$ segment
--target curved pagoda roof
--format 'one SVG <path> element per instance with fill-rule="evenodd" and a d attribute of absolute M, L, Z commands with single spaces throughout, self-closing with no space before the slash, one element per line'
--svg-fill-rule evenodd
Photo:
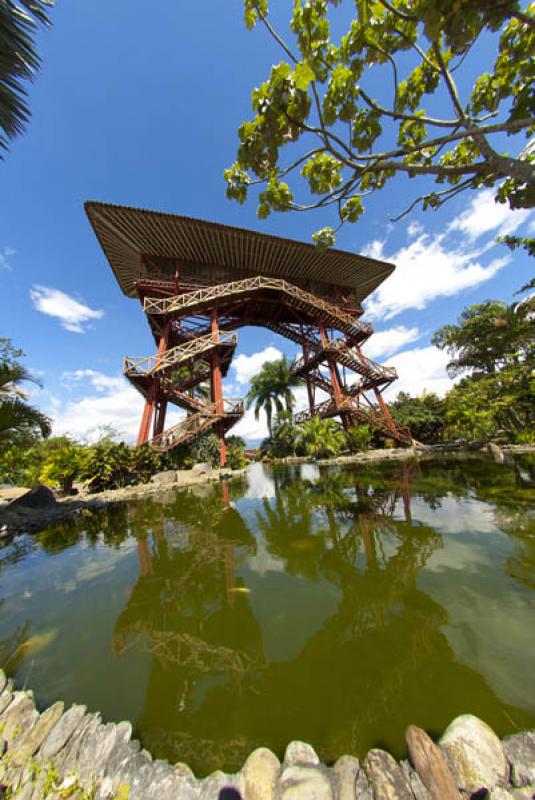
<path fill-rule="evenodd" d="M 315 245 L 195 218 L 93 201 L 84 203 L 87 215 L 122 290 L 129 297 L 137 297 L 136 282 L 161 278 L 161 270 L 157 276 L 153 270 L 154 261 L 178 263 L 191 275 L 197 272 L 205 276 L 208 268 L 212 283 L 236 280 L 246 277 L 259 275 L 282 278 L 297 284 L 350 291 L 360 303 L 392 273 L 394 265 L 357 254 L 335 249 L 320 251 Z M 174 269 L 169 265 L 167 280 L 173 280 Z"/>

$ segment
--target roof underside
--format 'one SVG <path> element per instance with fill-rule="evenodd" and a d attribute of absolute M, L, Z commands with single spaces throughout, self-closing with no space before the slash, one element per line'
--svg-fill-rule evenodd
<path fill-rule="evenodd" d="M 319 292 L 323 285 L 328 294 L 334 287 L 350 292 L 359 304 L 394 270 L 394 265 L 356 254 L 333 249 L 322 252 L 313 245 L 193 218 L 91 201 L 85 204 L 86 213 L 122 290 L 128 296 L 137 297 L 136 282 L 161 278 L 173 280 L 173 262 L 180 265 L 181 270 L 206 282 L 215 283 L 236 280 L 244 277 L 260 275 L 283 278 L 300 285 L 314 285 Z M 155 273 L 152 259 L 160 259 L 160 265 Z"/>

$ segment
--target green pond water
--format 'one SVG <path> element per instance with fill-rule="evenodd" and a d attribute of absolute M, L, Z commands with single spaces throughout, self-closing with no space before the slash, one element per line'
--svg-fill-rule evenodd
<path fill-rule="evenodd" d="M 244 481 L 196 487 L 195 492 L 168 490 L 156 497 L 111 505 L 96 515 L 53 527 L 36 537 L 22 536 L 0 549 L 0 662 L 19 684 L 33 688 L 41 707 L 58 699 L 83 703 L 109 720 L 130 719 L 142 744 L 156 756 L 189 763 L 200 776 L 218 768 L 237 770 L 254 747 L 265 744 L 281 755 L 291 739 L 309 740 L 327 763 L 344 753 L 362 755 L 372 746 L 383 746 L 399 757 L 404 754 L 404 729 L 411 721 L 438 735 L 457 714 L 471 711 L 490 723 L 501 736 L 535 724 L 535 459 L 520 456 L 501 466 L 484 457 L 443 458 L 416 464 L 389 463 L 341 467 L 251 465 Z"/>

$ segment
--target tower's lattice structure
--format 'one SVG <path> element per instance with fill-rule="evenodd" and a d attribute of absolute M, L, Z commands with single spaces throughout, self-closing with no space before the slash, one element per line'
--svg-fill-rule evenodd
<path fill-rule="evenodd" d="M 372 324 L 362 321 L 362 301 L 395 269 L 393 265 L 338 250 L 321 251 L 311 245 L 190 218 L 94 202 L 86 203 L 87 214 L 124 294 L 140 299 L 158 349 L 153 356 L 124 358 L 124 374 L 145 398 L 137 444 L 149 443 L 161 453 L 211 429 L 219 435 L 222 465 L 226 462 L 225 433 L 244 415 L 244 400 L 224 397 L 222 382 L 230 366 L 237 342 L 236 328 L 259 325 L 283 336 L 300 346 L 301 355 L 293 361 L 292 370 L 306 384 L 308 408 L 295 416 L 298 422 L 314 416 L 330 417 L 339 416 L 344 426 L 366 423 L 399 443 L 411 443 L 410 431 L 396 427 L 381 392 L 397 378 L 396 369 L 378 364 L 365 356 L 361 350 L 373 332 Z M 187 412 L 178 424 L 165 429 L 165 418 L 170 403 Z"/>

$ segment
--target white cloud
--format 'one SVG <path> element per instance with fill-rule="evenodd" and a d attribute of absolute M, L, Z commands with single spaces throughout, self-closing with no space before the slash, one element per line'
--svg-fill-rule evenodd
<path fill-rule="evenodd" d="M 434 392 L 442 397 L 452 387 L 454 382 L 447 376 L 446 365 L 450 359 L 446 353 L 433 346 L 422 348 L 416 348 L 398 353 L 389 359 L 388 365 L 396 368 L 399 378 L 385 391 L 385 397 L 391 400 L 401 391 L 407 392 L 413 395 L 418 395 L 424 392 Z"/>
<path fill-rule="evenodd" d="M 12 267 L 9 262 L 9 258 L 14 255 L 16 251 L 9 247 L 4 247 L 0 252 L 0 270 L 11 271 Z"/>
<path fill-rule="evenodd" d="M 280 359 L 283 355 L 280 350 L 272 346 L 268 346 L 262 351 L 257 352 L 250 356 L 246 356 L 241 354 L 235 358 L 232 365 L 236 374 L 236 380 L 240 383 L 248 383 L 254 375 L 258 373 L 264 363 Z"/>
<path fill-rule="evenodd" d="M 415 341 L 421 336 L 418 327 L 407 328 L 404 324 L 384 330 L 375 332 L 369 340 L 363 347 L 364 355 L 370 358 L 375 359 L 381 356 L 387 356 L 399 350 L 405 345 Z"/>
<path fill-rule="evenodd" d="M 381 260 L 383 258 L 384 242 L 378 240 L 374 240 L 363 247 L 361 251 L 362 255 L 367 257 Z"/>
<path fill-rule="evenodd" d="M 413 238 L 420 234 L 424 231 L 422 224 L 417 221 L 413 221 L 409 223 L 407 230 L 407 234 L 409 238 Z"/>
<path fill-rule="evenodd" d="M 81 369 L 69 372 L 64 372 L 61 377 L 62 384 L 67 386 L 77 385 L 82 381 L 87 380 L 98 392 L 113 391 L 119 391 L 125 387 L 125 379 L 121 376 L 108 376 L 100 372 L 90 369 Z"/>
<path fill-rule="evenodd" d="M 531 210 L 527 209 L 511 210 L 507 204 L 498 203 L 494 201 L 495 193 L 491 188 L 480 191 L 472 200 L 466 211 L 459 216 L 450 224 L 449 229 L 455 231 L 460 231 L 471 239 L 475 239 L 486 233 L 493 231 L 500 235 L 510 234 L 518 228 L 527 218 L 531 214 Z"/>
<path fill-rule="evenodd" d="M 30 291 L 30 296 L 35 308 L 42 313 L 58 318 L 61 322 L 62 327 L 71 332 L 84 333 L 86 329 L 83 324 L 95 319 L 100 319 L 105 313 L 101 310 L 93 309 L 60 290 L 54 288 L 34 285 Z"/>
<path fill-rule="evenodd" d="M 268 435 L 267 419 L 264 411 L 260 409 L 259 418 L 257 421 L 254 416 L 254 409 L 252 408 L 246 410 L 244 415 L 232 429 L 231 433 L 242 437 L 247 441 L 259 441 L 265 439 Z"/>
<path fill-rule="evenodd" d="M 387 260 L 396 264 L 396 270 L 371 296 L 367 304 L 367 315 L 376 318 L 389 319 L 410 308 L 423 309 L 431 301 L 437 298 L 456 294 L 462 290 L 475 286 L 490 279 L 510 260 L 508 255 L 493 260 L 485 267 L 477 260 L 481 252 L 471 252 L 463 245 L 450 245 L 445 241 L 446 233 L 434 236 L 423 234 L 393 254 L 386 256 Z M 384 258 L 384 245 L 379 256 Z"/>
<path fill-rule="evenodd" d="M 80 386 L 85 385 L 86 393 L 74 400 L 60 401 L 56 398 L 51 399 L 47 411 L 53 419 L 53 431 L 55 435 L 68 434 L 77 439 L 86 438 L 90 441 L 95 440 L 100 435 L 99 428 L 112 425 L 128 441 L 133 442 L 137 437 L 144 401 L 141 395 L 121 376 L 111 376 L 89 369 L 78 370 L 73 373 L 64 373 L 63 377 Z M 184 417 L 184 411 L 172 410 L 167 412 L 166 427 L 176 424 Z"/>

